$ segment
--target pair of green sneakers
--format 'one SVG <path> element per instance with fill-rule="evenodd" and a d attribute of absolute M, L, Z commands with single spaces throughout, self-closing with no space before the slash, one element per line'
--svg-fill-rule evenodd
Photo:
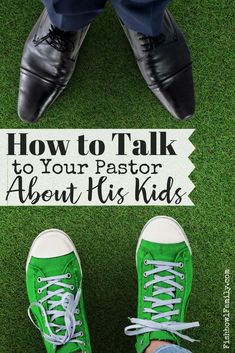
<path fill-rule="evenodd" d="M 132 324 L 125 329 L 126 335 L 130 336 L 137 335 L 137 341 L 136 348 L 138 353 L 142 353 L 149 345 L 152 340 L 158 340 L 171 341 L 178 344 L 180 337 L 192 341 L 189 337 L 182 334 L 182 330 L 199 326 L 199 323 L 184 323 L 186 311 L 192 283 L 192 255 L 188 240 L 183 230 L 176 221 L 168 217 L 155 217 L 146 224 L 139 239 L 136 256 L 138 279 L 138 318 L 130 319 Z M 29 317 L 41 333 L 48 353 L 92 353 L 88 327 L 84 304 L 82 288 L 82 271 L 79 256 L 71 239 L 63 231 L 52 229 L 43 232 L 36 238 L 31 247 L 26 266 L 26 274 L 27 290 L 30 303 L 28 311 Z"/>

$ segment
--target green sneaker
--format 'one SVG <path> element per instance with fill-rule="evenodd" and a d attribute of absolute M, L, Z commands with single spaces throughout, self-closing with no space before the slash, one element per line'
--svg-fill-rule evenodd
<path fill-rule="evenodd" d="M 35 239 L 30 250 L 26 267 L 26 278 L 27 290 L 30 303 L 28 313 L 31 320 L 40 331 L 43 338 L 47 353 L 91 353 L 91 349 L 90 340 L 82 292 L 82 271 L 80 261 L 74 245 L 70 238 L 63 231 L 53 229 L 44 231 Z"/>
<path fill-rule="evenodd" d="M 145 226 L 142 232 L 137 246 L 136 259 L 138 279 L 138 318 L 130 318 L 132 325 L 125 328 L 125 334 L 129 336 L 137 336 L 136 349 L 138 353 L 142 353 L 150 344 L 151 340 L 171 341 L 179 345 L 179 337 L 191 341 L 196 341 L 182 334 L 182 330 L 200 326 L 198 322 L 190 323 L 185 323 L 185 318 L 189 296 L 191 291 L 193 270 L 192 269 L 192 255 L 190 246 L 187 238 L 181 226 L 174 220 L 168 217 L 159 216 L 152 219 Z"/>

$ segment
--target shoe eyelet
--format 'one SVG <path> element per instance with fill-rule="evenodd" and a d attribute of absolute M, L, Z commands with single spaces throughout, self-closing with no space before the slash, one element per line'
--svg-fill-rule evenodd
<path fill-rule="evenodd" d="M 143 338 L 140 342 L 140 343 L 142 346 L 144 342 Z"/>
<path fill-rule="evenodd" d="M 43 291 L 39 288 L 37 291 L 38 294 L 41 294 L 42 292 Z"/>
<path fill-rule="evenodd" d="M 69 273 L 67 273 L 66 277 L 69 279 L 73 276 Z"/>
<path fill-rule="evenodd" d="M 38 283 L 40 283 L 42 279 L 40 278 L 42 277 L 38 277 L 37 280 Z"/>
<path fill-rule="evenodd" d="M 182 292 L 184 291 L 184 287 L 183 285 L 180 289 L 181 293 Z"/>
<path fill-rule="evenodd" d="M 147 286 L 145 284 L 144 287 L 145 291 L 147 288 Z"/>
<path fill-rule="evenodd" d="M 71 284 L 70 288 L 73 292 L 74 289 L 74 286 L 72 285 Z"/>
<path fill-rule="evenodd" d="M 84 335 L 84 334 L 81 330 L 80 337 L 83 337 Z"/>
<path fill-rule="evenodd" d="M 148 260 L 144 260 L 144 264 L 145 266 L 148 265 Z"/>
<path fill-rule="evenodd" d="M 181 261 L 179 264 L 180 269 L 181 268 L 185 267 L 184 266 L 184 265 Z"/>
<path fill-rule="evenodd" d="M 182 281 L 183 280 L 184 280 L 185 277 L 183 273 L 180 277 Z"/>
<path fill-rule="evenodd" d="M 147 277 L 147 273 L 145 271 L 144 275 L 145 279 Z"/>
<path fill-rule="evenodd" d="M 82 325 L 82 321 L 80 319 L 78 322 L 78 326 L 81 326 Z"/>

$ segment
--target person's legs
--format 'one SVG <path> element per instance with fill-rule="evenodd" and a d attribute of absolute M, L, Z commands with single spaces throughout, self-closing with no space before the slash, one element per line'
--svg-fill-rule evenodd
<path fill-rule="evenodd" d="M 170 0 L 111 0 L 112 3 L 118 15 L 125 25 L 129 28 L 135 31 L 151 36 L 156 36 L 160 34 L 165 9 Z"/>
<path fill-rule="evenodd" d="M 160 346 L 156 349 L 150 350 L 146 350 L 145 353 L 191 353 L 190 351 L 183 348 L 177 345 L 165 343 L 166 344 L 164 344 Z"/>
<path fill-rule="evenodd" d="M 106 1 L 107 0 L 58 0 L 60 1 L 52 0 L 42 0 L 46 8 L 51 21 L 54 25 L 62 30 L 67 31 L 75 31 L 86 26 L 91 23 L 94 18 L 103 11 Z"/>

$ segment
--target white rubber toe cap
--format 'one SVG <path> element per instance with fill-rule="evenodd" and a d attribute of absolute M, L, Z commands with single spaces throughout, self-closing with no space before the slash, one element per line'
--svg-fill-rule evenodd
<path fill-rule="evenodd" d="M 180 225 L 172 218 L 164 216 L 159 216 L 150 220 L 145 226 L 142 231 L 139 241 L 139 246 L 142 239 L 144 240 L 156 243 L 165 244 L 171 244 L 180 243 L 185 241 L 191 251 L 190 245 L 186 235 L 184 231 Z"/>
<path fill-rule="evenodd" d="M 60 230 L 55 229 L 51 229 L 41 232 L 34 241 L 31 247 L 28 258 L 27 263 L 27 267 L 31 257 L 42 258 L 52 258 L 61 256 L 66 255 L 74 251 L 78 259 L 79 259 L 76 249 L 72 241 L 67 234 Z"/>

